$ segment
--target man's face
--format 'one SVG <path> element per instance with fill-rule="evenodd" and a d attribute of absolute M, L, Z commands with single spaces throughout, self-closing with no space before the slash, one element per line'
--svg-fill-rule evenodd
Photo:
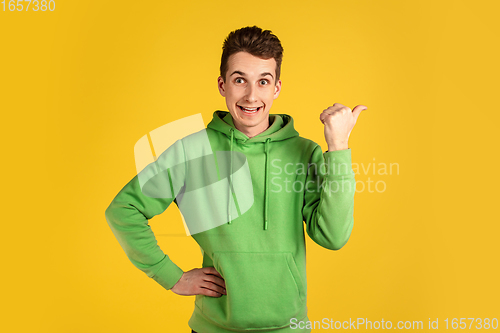
<path fill-rule="evenodd" d="M 276 77 L 276 62 L 274 58 L 264 59 L 254 56 L 246 52 L 239 52 L 230 56 L 228 60 L 228 69 L 225 83 L 219 75 L 218 82 L 219 91 L 223 97 L 225 97 L 228 109 L 232 116 L 236 128 L 250 137 L 252 137 L 266 130 L 269 126 L 269 113 L 274 99 L 278 98 L 281 88 L 281 80 L 275 81 Z"/>

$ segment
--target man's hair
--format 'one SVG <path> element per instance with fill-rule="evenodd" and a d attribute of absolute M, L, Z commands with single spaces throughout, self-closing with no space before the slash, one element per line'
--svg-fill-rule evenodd
<path fill-rule="evenodd" d="M 251 27 L 249 26 L 231 32 L 226 38 L 223 44 L 223 51 L 221 59 L 220 74 L 224 81 L 228 68 L 228 60 L 231 55 L 242 51 L 247 52 L 257 57 L 264 59 L 274 58 L 276 62 L 276 83 L 279 79 L 282 59 L 284 50 L 279 39 L 269 30 L 263 30 L 256 26 Z"/>

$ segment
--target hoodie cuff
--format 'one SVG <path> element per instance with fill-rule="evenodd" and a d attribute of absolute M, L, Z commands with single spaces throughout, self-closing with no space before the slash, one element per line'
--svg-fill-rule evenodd
<path fill-rule="evenodd" d="M 348 149 L 332 151 L 331 152 L 327 151 L 323 153 L 323 155 L 327 169 L 326 170 L 326 177 L 332 179 L 338 178 L 342 178 L 347 175 L 354 176 L 354 172 L 352 168 L 351 155 L 351 150 L 349 147 Z"/>
<path fill-rule="evenodd" d="M 183 274 L 184 273 L 182 269 L 178 267 L 175 263 L 171 261 L 167 255 L 163 260 L 165 262 L 163 265 L 158 271 L 152 278 L 154 280 L 167 290 L 170 290 L 180 279 Z"/>

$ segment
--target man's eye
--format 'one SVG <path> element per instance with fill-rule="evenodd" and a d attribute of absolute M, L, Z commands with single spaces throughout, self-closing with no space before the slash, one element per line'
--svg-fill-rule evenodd
<path fill-rule="evenodd" d="M 263 85 L 265 85 L 269 82 L 266 80 L 261 80 L 260 83 Z"/>
<path fill-rule="evenodd" d="M 239 78 L 238 78 L 234 81 L 237 83 L 243 83 L 243 79 Z"/>

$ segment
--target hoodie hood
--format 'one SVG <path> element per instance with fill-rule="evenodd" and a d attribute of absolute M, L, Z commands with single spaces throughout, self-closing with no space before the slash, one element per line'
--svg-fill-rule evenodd
<path fill-rule="evenodd" d="M 285 114 L 270 114 L 270 127 L 263 132 L 252 138 L 249 137 L 235 128 L 231 114 L 226 111 L 215 111 L 212 120 L 207 127 L 225 134 L 229 137 L 231 137 L 231 131 L 234 131 L 234 139 L 249 143 L 256 142 L 254 143 L 265 142 L 268 138 L 272 141 L 279 141 L 288 139 L 299 135 L 299 133 L 295 130 L 292 117 Z"/>
<path fill-rule="evenodd" d="M 228 205 L 228 225 L 232 222 L 231 212 L 232 186 L 233 162 L 233 145 L 235 140 L 245 144 L 260 144 L 264 143 L 265 163 L 265 191 L 264 214 L 264 224 L 263 229 L 267 231 L 268 225 L 268 213 L 269 191 L 269 179 L 270 143 L 285 140 L 298 136 L 299 134 L 295 129 L 293 125 L 293 118 L 285 114 L 270 114 L 269 119 L 270 125 L 268 129 L 254 137 L 250 138 L 239 130 L 235 128 L 231 114 L 226 111 L 215 111 L 212 120 L 207 127 L 226 135 L 230 141 L 230 157 Z"/>

